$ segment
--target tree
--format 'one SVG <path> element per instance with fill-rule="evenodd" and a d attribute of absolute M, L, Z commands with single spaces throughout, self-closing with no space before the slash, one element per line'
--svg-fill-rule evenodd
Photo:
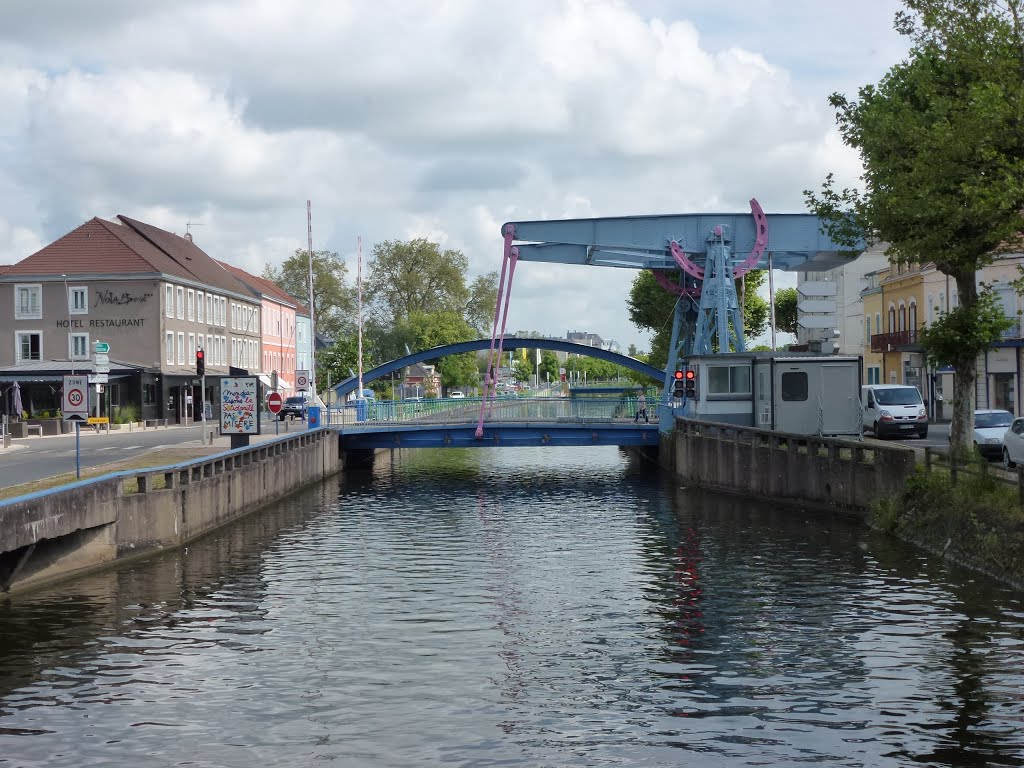
<path fill-rule="evenodd" d="M 515 360 L 512 369 L 512 374 L 515 380 L 521 382 L 528 382 L 533 374 L 534 370 L 529 361 L 520 358 Z"/>
<path fill-rule="evenodd" d="M 396 330 L 399 334 L 412 340 L 412 345 L 417 349 L 423 350 L 475 339 L 476 334 L 471 326 L 459 313 L 449 310 L 442 310 L 427 312 L 417 310 L 401 322 Z M 472 387 L 480 383 L 475 353 L 468 352 L 439 358 L 435 362 L 444 387 Z"/>
<path fill-rule="evenodd" d="M 439 246 L 424 239 L 416 239 L 408 242 L 386 241 L 373 246 L 364 293 L 372 319 L 383 329 L 399 324 L 414 313 L 455 312 L 479 334 L 490 329 L 497 295 L 497 272 L 479 276 L 468 287 L 465 281 L 468 265 L 468 259 L 458 250 L 441 250 Z"/>
<path fill-rule="evenodd" d="M 554 352 L 549 350 L 543 350 L 539 367 L 540 379 L 538 384 L 547 380 L 547 381 L 559 382 L 559 366 L 557 358 Z"/>
<path fill-rule="evenodd" d="M 782 288 L 775 293 L 775 321 L 777 330 L 794 334 L 797 334 L 797 312 L 798 294 L 796 288 Z"/>
<path fill-rule="evenodd" d="M 341 337 L 332 345 L 318 352 L 316 356 L 316 381 L 320 387 L 326 387 L 328 380 L 335 384 L 350 377 L 352 371 L 358 371 L 358 348 L 357 337 L 350 335 L 346 335 Z M 364 355 L 364 367 L 374 367 L 366 365 L 366 360 Z"/>
<path fill-rule="evenodd" d="M 344 335 L 355 331 L 354 317 L 356 300 L 354 289 L 346 284 L 347 267 L 336 252 L 313 251 L 313 306 L 316 332 L 336 341 Z M 299 249 L 278 267 L 266 264 L 262 276 L 274 283 L 309 308 L 309 259 L 307 250 Z"/>
<path fill-rule="evenodd" d="M 810 208 L 823 218 L 828 232 L 838 242 L 852 248 L 858 239 L 889 243 L 887 254 L 894 263 L 935 263 L 937 269 L 956 280 L 960 307 L 931 325 L 922 342 L 930 359 L 955 367 L 951 445 L 961 451 L 970 443 L 977 359 L 998 338 L 1000 330 L 978 288 L 977 272 L 998 254 L 1019 249 L 1024 221 L 1024 11 L 1024 0 L 903 0 L 907 10 L 896 14 L 896 29 L 913 43 L 907 59 L 891 68 L 879 84 L 861 87 L 856 101 L 835 93 L 830 98 L 844 142 L 859 152 L 863 167 L 863 191 L 835 188 L 833 175 L 827 176 L 819 194 L 805 191 Z"/>

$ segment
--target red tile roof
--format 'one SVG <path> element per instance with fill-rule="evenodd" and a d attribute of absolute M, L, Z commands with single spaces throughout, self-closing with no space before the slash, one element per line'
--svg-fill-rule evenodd
<path fill-rule="evenodd" d="M 117 216 L 121 223 L 94 218 L 2 272 L 3 276 L 20 275 L 47 276 L 93 274 L 142 274 L 165 275 L 195 282 L 251 298 L 254 292 L 188 239 L 124 216 Z"/>
<path fill-rule="evenodd" d="M 242 281 L 249 285 L 256 292 L 262 294 L 275 301 L 294 306 L 298 314 L 309 314 L 308 310 L 301 301 L 285 291 L 275 283 L 263 277 L 254 275 L 242 269 L 222 261 L 217 262 Z"/>

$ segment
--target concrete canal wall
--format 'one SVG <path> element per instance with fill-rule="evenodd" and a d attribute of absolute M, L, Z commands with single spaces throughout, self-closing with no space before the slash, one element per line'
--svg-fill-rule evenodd
<path fill-rule="evenodd" d="M 114 561 L 184 544 L 340 470 L 338 436 L 329 428 L 297 434 L 210 456 L 193 462 L 152 469 L 121 472 L 0 503 L 0 590 L 9 591 L 33 586 Z"/>
<path fill-rule="evenodd" d="M 674 431 L 663 435 L 659 454 L 662 467 L 672 472 L 686 484 L 766 499 L 775 499 L 800 505 L 835 509 L 863 515 L 876 498 L 899 495 L 915 466 L 915 452 L 911 449 L 845 439 L 811 437 L 735 425 L 676 418 Z"/>

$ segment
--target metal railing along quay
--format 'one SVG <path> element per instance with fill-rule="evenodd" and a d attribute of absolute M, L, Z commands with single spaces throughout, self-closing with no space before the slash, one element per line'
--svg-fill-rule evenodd
<path fill-rule="evenodd" d="M 485 421 L 508 422 L 600 422 L 633 420 L 636 413 L 636 398 L 581 397 L 539 397 L 523 398 L 500 397 L 487 400 Z M 415 423 L 444 425 L 473 423 L 479 418 L 481 397 L 464 398 L 442 398 L 419 401 L 367 401 L 365 409 L 352 407 L 330 408 L 327 425 L 346 429 L 398 423 Z M 656 422 L 656 410 L 649 402 L 648 411 L 651 424 Z"/>

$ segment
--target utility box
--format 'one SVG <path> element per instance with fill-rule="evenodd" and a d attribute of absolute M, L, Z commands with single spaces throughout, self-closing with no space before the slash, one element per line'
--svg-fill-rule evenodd
<path fill-rule="evenodd" d="M 696 398 L 684 400 L 685 415 L 696 419 L 737 424 L 798 434 L 828 436 L 862 436 L 862 411 L 860 399 L 862 360 L 861 356 L 819 355 L 802 352 L 750 352 L 692 356 L 681 362 L 687 369 L 695 372 Z"/>

